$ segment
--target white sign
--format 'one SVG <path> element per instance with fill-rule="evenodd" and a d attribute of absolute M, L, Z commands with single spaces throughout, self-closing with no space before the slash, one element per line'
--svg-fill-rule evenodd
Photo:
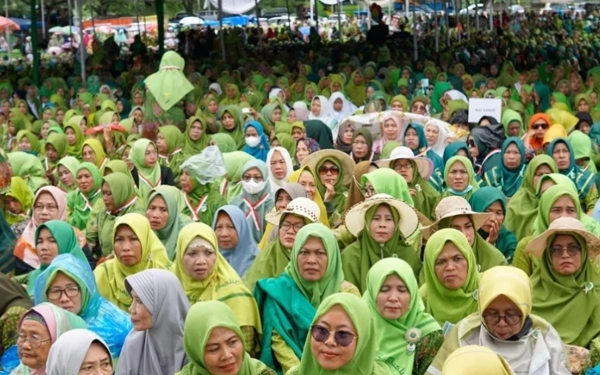
<path fill-rule="evenodd" d="M 490 116 L 494 118 L 499 122 L 501 121 L 502 103 L 501 99 L 489 98 L 469 98 L 469 104 L 468 123 L 478 123 L 481 118 L 485 116 Z"/>

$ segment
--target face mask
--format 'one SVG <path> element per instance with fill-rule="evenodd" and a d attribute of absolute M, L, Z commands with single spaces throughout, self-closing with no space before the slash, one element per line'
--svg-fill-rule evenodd
<path fill-rule="evenodd" d="M 253 148 L 259 145 L 260 141 L 260 139 L 259 137 L 249 136 L 250 137 L 245 137 L 245 142 L 249 147 Z"/>
<path fill-rule="evenodd" d="M 264 188 L 266 183 L 265 181 L 257 181 L 254 179 L 249 180 L 251 181 L 243 181 L 242 179 L 242 186 L 244 190 L 245 191 L 250 194 L 257 194 L 261 192 Z"/>

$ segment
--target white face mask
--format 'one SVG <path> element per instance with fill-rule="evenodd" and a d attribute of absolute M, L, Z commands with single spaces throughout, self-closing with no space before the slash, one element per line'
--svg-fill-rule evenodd
<path fill-rule="evenodd" d="M 259 137 L 249 136 L 250 137 L 245 137 L 245 141 L 248 146 L 252 148 L 253 148 L 259 145 L 260 143 L 260 139 Z"/>
<path fill-rule="evenodd" d="M 245 191 L 250 194 L 257 194 L 261 192 L 264 188 L 267 182 L 263 181 L 257 181 L 254 179 L 249 180 L 251 181 L 243 181 L 242 179 L 242 186 L 244 190 Z"/>

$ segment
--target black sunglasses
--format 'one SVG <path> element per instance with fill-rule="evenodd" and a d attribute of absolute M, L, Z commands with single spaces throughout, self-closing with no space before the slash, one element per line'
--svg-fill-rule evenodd
<path fill-rule="evenodd" d="M 340 330 L 334 332 L 334 340 L 336 344 L 342 347 L 346 347 L 350 345 L 354 340 L 356 336 L 348 331 Z M 322 326 L 318 325 L 313 325 L 311 328 L 311 334 L 314 339 L 318 342 L 322 343 L 328 340 L 332 332 L 328 329 Z"/>
<path fill-rule="evenodd" d="M 543 129 L 545 130 L 549 128 L 548 124 L 544 123 L 534 123 L 532 127 L 534 130 Z"/>

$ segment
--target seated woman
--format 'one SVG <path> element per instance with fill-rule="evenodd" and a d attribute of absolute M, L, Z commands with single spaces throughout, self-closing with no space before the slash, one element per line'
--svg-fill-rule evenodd
<path fill-rule="evenodd" d="M 487 271 L 481 276 L 478 297 L 478 311 L 461 320 L 448 334 L 428 373 L 435 374 L 439 372 L 449 356 L 460 348 L 470 345 L 480 345 L 488 348 L 503 357 L 517 374 L 528 374 L 571 375 L 570 371 L 566 366 L 566 354 L 560 337 L 555 329 L 545 320 L 531 313 L 532 305 L 532 291 L 530 279 L 523 271 L 513 267 L 499 266 Z"/>
<path fill-rule="evenodd" d="M 223 196 L 219 194 L 215 183 L 217 179 L 223 177 L 226 172 L 224 163 L 222 157 L 215 159 L 213 156 L 220 152 L 216 146 L 209 146 L 204 149 L 201 154 L 194 155 L 186 160 L 181 167 L 181 189 L 184 193 L 185 208 L 183 214 L 190 216 L 193 222 L 212 223 L 216 209 L 227 204 Z"/>
<path fill-rule="evenodd" d="M 507 204 L 506 197 L 501 190 L 491 187 L 483 187 L 475 192 L 470 199 L 470 203 L 472 208 L 475 212 L 492 214 L 478 231 L 478 234 L 487 242 L 493 245 L 502 252 L 508 263 L 511 263 L 517 244 L 517 240 L 513 233 L 506 229 L 504 224 Z"/>
<path fill-rule="evenodd" d="M 453 375 L 457 374 L 466 375 L 478 375 L 482 374 L 491 375 L 513 375 L 514 372 L 506 361 L 502 356 L 487 348 L 482 346 L 470 345 L 457 350 L 448 357 L 442 368 L 441 375 Z"/>
<path fill-rule="evenodd" d="M 308 334 L 311 322 L 321 301 L 329 295 L 340 292 L 346 292 L 360 296 L 358 289 L 344 280 L 339 247 L 332 231 L 317 222 L 303 227 L 297 233 L 289 263 L 279 277 L 258 280 L 254 292 L 261 314 L 261 319 L 264 323 L 262 344 L 261 361 L 279 372 L 286 373 L 291 368 L 299 364 L 302 354 L 302 346 Z"/>
<path fill-rule="evenodd" d="M 178 234 L 185 225 L 191 222 L 190 218 L 182 214 L 177 197 L 180 197 L 180 191 L 173 187 L 175 189 L 176 195 L 162 190 L 166 187 L 170 187 L 168 184 L 164 186 L 153 189 L 150 195 L 145 213 L 155 234 L 165 247 L 170 261 L 175 259 Z"/>
<path fill-rule="evenodd" d="M 191 305 L 199 301 L 220 300 L 228 304 L 236 314 L 238 320 L 244 333 L 245 347 L 254 356 L 260 351 L 259 338 L 262 331 L 259 315 L 255 300 L 236 272 L 218 252 L 218 244 L 215 233 L 208 225 L 201 223 L 190 223 L 184 227 L 179 234 L 176 255 L 172 270 L 183 286 L 184 292 Z"/>
<path fill-rule="evenodd" d="M 529 128 L 524 140 L 528 153 L 535 155 L 539 155 L 544 153 L 543 142 L 546 131 L 548 130 L 552 122 L 549 116 L 543 113 L 535 113 L 529 120 Z"/>
<path fill-rule="evenodd" d="M 464 234 L 454 229 L 449 228 L 438 230 L 428 239 L 423 256 L 425 260 L 424 265 L 424 283 L 420 288 L 419 293 L 425 305 L 425 311 L 433 316 L 439 324 L 445 327 L 447 323 L 454 324 L 477 310 L 477 291 L 479 287 L 479 278 L 475 256 Z"/>
<path fill-rule="evenodd" d="M 78 168 L 76 176 L 78 188 L 67 194 L 67 222 L 80 230 L 84 231 L 89 220 L 95 220 L 95 216 L 98 209 L 92 213 L 98 200 L 101 204 L 101 187 L 102 181 L 100 171 L 94 164 L 87 162 L 82 162 Z"/>
<path fill-rule="evenodd" d="M 244 125 L 245 144 L 243 151 L 255 158 L 263 162 L 266 162 L 267 156 L 270 148 L 268 136 L 263 129 L 263 126 L 257 121 L 250 121 Z"/>
<path fill-rule="evenodd" d="M 319 174 L 315 179 L 317 189 L 326 203 L 331 201 L 335 213 L 341 214 L 344 212 L 346 201 L 347 188 L 352 181 L 352 173 L 356 165 L 353 159 L 348 155 L 340 151 L 333 149 L 328 149 L 315 152 L 307 156 L 302 162 L 302 166 L 307 166 L 311 171 L 315 171 Z"/>
<path fill-rule="evenodd" d="M 169 168 L 173 174 L 173 186 L 178 186 L 180 179 L 180 166 L 186 158 L 183 152 L 184 137 L 180 130 L 174 125 L 167 125 L 159 127 L 156 139 L 156 149 L 158 153 L 160 166 Z"/>
<path fill-rule="evenodd" d="M 57 163 L 67 155 L 67 139 L 65 134 L 61 133 L 53 133 L 48 136 L 45 146 L 45 156 L 42 161 L 46 171 L 47 178 L 51 181 L 55 181 L 58 174 L 57 171 Z"/>
<path fill-rule="evenodd" d="M 33 305 L 29 297 L 25 288 L 16 282 L 10 279 L 4 273 L 0 273 L 0 359 L 5 350 L 16 344 L 17 328 L 19 322 L 21 318 Z"/>
<path fill-rule="evenodd" d="M 428 146 L 428 142 L 422 125 L 415 123 L 409 123 L 405 129 L 402 138 L 405 146 L 409 148 L 413 153 L 416 156 L 424 157 L 432 161 L 434 168 L 434 175 L 441 176 L 443 171 L 444 165 L 442 157 L 429 147 Z"/>
<path fill-rule="evenodd" d="M 123 285 L 133 302 L 129 308 L 129 312 L 133 323 L 133 329 L 126 338 L 115 373 L 117 375 L 144 374 L 174 374 L 182 369 L 187 360 L 183 347 L 183 332 L 185 319 L 190 307 L 178 279 L 170 272 L 165 270 L 149 269 L 124 278 Z"/>
<path fill-rule="evenodd" d="M 105 166 L 109 159 L 106 154 L 102 145 L 97 139 L 92 138 L 86 140 L 83 144 L 81 151 L 82 155 L 82 160 L 93 164 L 97 167 L 102 175 Z"/>
<path fill-rule="evenodd" d="M 170 168 L 158 163 L 158 152 L 156 146 L 152 141 L 143 138 L 136 141 L 133 145 L 130 154 L 130 158 L 135 167 L 131 172 L 139 192 L 140 197 L 145 200 L 148 198 L 152 189 L 163 184 L 175 186 L 174 175 Z"/>
<path fill-rule="evenodd" d="M 303 355 L 299 365 L 291 369 L 287 375 L 305 375 L 333 373 L 342 374 L 354 374 L 377 375 L 390 374 L 389 368 L 376 360 L 377 344 L 376 330 L 372 316 L 366 302 L 357 296 L 347 293 L 337 293 L 325 298 L 319 306 L 310 327 L 310 334 L 307 338 L 302 351 Z"/>
<path fill-rule="evenodd" d="M 500 155 L 502 145 L 506 138 L 502 124 L 499 124 L 497 120 L 488 116 L 484 116 L 479 122 L 478 126 L 474 127 L 471 131 L 467 139 L 470 155 L 475 161 L 476 171 L 477 175 L 481 177 L 493 168 L 502 164 L 502 160 Z M 481 121 L 486 121 L 490 124 L 483 125 Z"/>
<path fill-rule="evenodd" d="M 298 183 L 306 190 L 306 197 L 313 201 L 319 208 L 319 219 L 321 223 L 329 227 L 332 227 L 331 223 L 336 223 L 341 219 L 341 215 L 336 213 L 331 201 L 326 203 L 323 201 L 322 197 L 317 188 L 315 175 L 309 167 L 302 167 L 295 171 L 288 179 L 288 183 Z"/>
<path fill-rule="evenodd" d="M 556 330 L 565 344 L 583 347 L 589 347 L 591 341 L 600 334 L 600 326 L 597 322 L 600 317 L 600 303 L 597 297 L 599 292 L 600 278 L 595 268 L 593 261 L 597 261 L 597 250 L 600 245 L 600 239 L 587 231 L 581 222 L 575 218 L 563 217 L 552 222 L 547 230 L 532 240 L 525 249 L 526 253 L 535 255 L 540 261 L 531 278 L 533 289 L 533 313 L 548 321 Z"/>
<path fill-rule="evenodd" d="M 477 272 L 482 272 L 495 266 L 507 264 L 506 259 L 502 253 L 489 242 L 483 239 L 481 235 L 477 232 L 488 220 L 492 215 L 489 213 L 480 213 L 474 212 L 469 204 L 465 199 L 455 196 L 453 196 L 442 199 L 436 208 L 435 216 L 439 219 L 428 227 L 423 228 L 424 236 L 427 237 L 432 230 L 447 228 L 452 228 L 462 232 L 470 245 L 475 256 Z"/>
<path fill-rule="evenodd" d="M 342 254 L 342 263 L 346 280 L 355 285 L 363 292 L 367 289 L 366 278 L 369 270 L 378 260 L 389 257 L 398 257 L 410 264 L 415 274 L 418 275 L 421 268 L 421 262 L 413 248 L 406 243 L 406 239 L 415 233 L 419 228 L 419 219 L 414 209 L 402 201 L 385 194 L 377 194 L 352 208 L 346 215 L 345 224 L 349 232 L 358 239 L 345 248 Z"/>
<path fill-rule="evenodd" d="M 257 281 L 264 278 L 275 277 L 281 274 L 287 266 L 290 260 L 291 253 L 298 232 L 302 227 L 311 223 L 315 223 L 319 222 L 320 210 L 316 203 L 307 198 L 296 198 L 289 203 L 287 207 L 283 211 L 276 213 L 271 213 L 267 215 L 267 220 L 274 225 L 278 226 L 279 232 L 277 239 L 270 242 L 264 250 L 260 251 L 256 258 L 248 270 L 244 277 L 244 281 L 248 288 L 253 291 Z"/>
<path fill-rule="evenodd" d="M 547 150 L 547 154 L 551 156 L 555 160 L 558 167 L 559 173 L 569 177 L 574 182 L 577 187 L 577 191 L 581 207 L 584 212 L 591 215 L 598 200 L 598 191 L 596 187 L 596 175 L 589 171 L 578 166 L 575 161 L 575 154 L 568 140 L 564 138 L 557 138 L 550 143 Z"/>
<path fill-rule="evenodd" d="M 3 369 L 12 375 L 44 374 L 47 360 L 49 352 L 52 346 L 61 335 L 70 330 L 81 328 L 87 328 L 86 324 L 83 319 L 72 313 L 49 303 L 42 303 L 32 308 L 24 314 L 19 323 L 17 330 L 17 334 L 16 345 L 20 362 L 15 369 L 5 367 Z"/>
<path fill-rule="evenodd" d="M 86 234 L 86 239 L 90 245 L 95 249 L 94 253 L 100 258 L 109 256 L 113 253 L 112 238 L 114 227 L 114 223 L 117 218 L 132 212 L 144 213 L 144 203 L 138 196 L 129 176 L 120 172 L 116 172 L 104 177 L 101 187 L 102 197 L 104 209 L 98 211 L 95 221 L 88 223 Z"/>
<path fill-rule="evenodd" d="M 244 214 L 238 207 L 231 205 L 227 205 L 218 209 L 215 216 L 212 227 L 217 237 L 219 252 L 232 268 L 236 271 L 240 278 L 243 278 L 247 271 L 254 261 L 259 251 L 252 237 L 248 223 Z"/>
<path fill-rule="evenodd" d="M 185 320 L 184 331 L 184 350 L 189 362 L 177 375 L 205 374 L 264 375 L 276 375 L 274 371 L 258 360 L 251 358 L 245 345 L 244 332 L 240 329 L 240 325 L 232 309 L 222 301 L 205 301 L 194 304 L 190 309 Z M 227 363 L 223 363 L 223 358 L 227 358 Z"/>
<path fill-rule="evenodd" d="M 81 153 L 85 137 L 82 133 L 77 123 L 71 119 L 64 126 L 64 131 L 67 138 L 67 155 L 76 158 L 80 161 L 82 161 L 82 153 Z"/>
<path fill-rule="evenodd" d="M 114 359 L 119 357 L 125 339 L 132 327 L 131 322 L 128 315 L 113 304 L 105 299 L 99 294 L 92 270 L 86 264 L 72 255 L 66 254 L 57 256 L 41 275 L 36 279 L 34 299 L 35 303 L 49 302 L 75 314 L 84 319 L 87 324 L 88 329 L 101 336 L 107 344 Z"/>
<path fill-rule="evenodd" d="M 288 178 L 293 172 L 293 163 L 289 152 L 284 147 L 272 147 L 269 151 L 266 158 L 266 164 L 269 169 L 268 180 L 269 178 L 272 193 L 273 193 L 280 188 L 287 182 Z"/>
<path fill-rule="evenodd" d="M 188 119 L 183 142 L 183 151 L 184 159 L 188 158 L 199 153 L 210 144 L 211 138 L 205 126 L 209 124 L 204 120 L 199 117 L 193 116 Z"/>
<path fill-rule="evenodd" d="M 99 375 L 113 375 L 114 362 L 107 344 L 96 334 L 91 331 L 83 329 L 74 329 L 67 332 L 57 339 L 53 345 L 49 353 L 46 368 L 46 375 L 76 375 L 92 373 Z"/>
<path fill-rule="evenodd" d="M 23 232 L 30 220 L 29 213 L 33 205 L 33 195 L 24 179 L 14 175 L 10 180 L 10 189 L 3 195 L 3 208 L 2 212 L 8 225 L 10 225 L 13 232 L 16 236 L 20 236 Z"/>
<path fill-rule="evenodd" d="M 127 312 L 132 302 L 131 296 L 125 288 L 124 280 L 128 276 L 136 274 L 142 271 L 155 268 L 162 269 L 167 269 L 170 264 L 165 248 L 152 230 L 146 217 L 138 213 L 129 213 L 118 218 L 114 225 L 113 245 L 114 251 L 114 258 L 108 260 L 95 269 L 94 273 L 99 293 L 122 310 Z"/>
<path fill-rule="evenodd" d="M 75 157 L 71 156 L 67 156 L 59 160 L 57 164 L 57 173 L 56 173 L 58 177 L 57 186 L 66 193 L 77 189 L 77 181 L 76 177 L 80 162 Z"/>
<path fill-rule="evenodd" d="M 411 267 L 403 260 L 395 258 L 386 258 L 374 264 L 367 276 L 367 287 L 363 298 L 367 303 L 374 319 L 378 334 L 377 336 L 379 349 L 378 354 L 380 361 L 386 363 L 393 374 L 424 374 L 444 341 L 444 337 L 442 329 L 432 316 L 424 311 L 423 303 L 419 295 L 418 284 Z"/>
<path fill-rule="evenodd" d="M 526 160 L 525 147 L 521 138 L 511 137 L 503 142 L 500 154 L 501 162 L 484 174 L 483 179 L 486 185 L 497 189 L 504 193 L 507 198 L 511 198 L 519 189 L 523 180 L 523 173 L 526 166 Z"/>
<path fill-rule="evenodd" d="M 373 147 L 374 152 L 381 154 L 382 151 L 385 144 L 390 141 L 395 141 L 402 142 L 402 136 L 405 130 L 404 128 L 405 124 L 402 119 L 400 114 L 390 112 L 382 117 L 379 123 L 381 135 L 382 135 L 380 139 L 374 142 Z"/>
<path fill-rule="evenodd" d="M 252 159 L 244 164 L 242 168 L 242 194 L 231 200 L 231 205 L 237 206 L 244 212 L 251 231 L 252 237 L 256 243 L 260 242 L 266 226 L 265 215 L 273 209 L 274 205 L 273 195 L 268 180 L 268 169 L 265 163 L 257 159 Z"/>
<path fill-rule="evenodd" d="M 466 201 L 479 188 L 479 184 L 476 179 L 476 175 L 471 161 L 465 157 L 461 156 L 453 156 L 446 162 L 443 176 L 446 188 L 439 199 L 441 199 L 452 196 L 458 196 L 463 197 Z"/>

